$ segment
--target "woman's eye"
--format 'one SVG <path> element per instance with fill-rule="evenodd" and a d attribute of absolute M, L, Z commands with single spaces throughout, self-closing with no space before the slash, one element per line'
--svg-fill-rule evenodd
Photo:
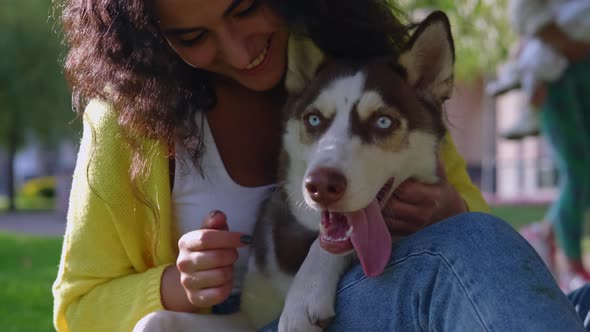
<path fill-rule="evenodd" d="M 201 32 L 196 32 L 185 35 L 177 40 L 184 46 L 192 46 L 198 43 L 203 41 L 206 37 L 206 32 L 204 31 L 199 31 Z"/>
<path fill-rule="evenodd" d="M 314 114 L 311 114 L 307 116 L 307 123 L 312 127 L 317 127 L 321 125 L 322 121 L 320 117 L 318 115 Z"/>
<path fill-rule="evenodd" d="M 391 128 L 393 124 L 393 121 L 390 117 L 386 116 L 380 116 L 376 121 L 376 126 L 381 129 L 389 129 Z"/>
<path fill-rule="evenodd" d="M 235 16 L 241 18 L 253 13 L 256 9 L 258 9 L 260 2 L 259 0 L 254 0 L 250 1 L 246 1 L 242 2 L 247 4 L 243 5 L 241 5 L 236 8 Z"/>

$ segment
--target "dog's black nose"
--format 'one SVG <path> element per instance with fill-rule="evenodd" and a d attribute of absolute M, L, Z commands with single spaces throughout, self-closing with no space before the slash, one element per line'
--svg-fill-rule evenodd
<path fill-rule="evenodd" d="M 312 199 L 320 205 L 327 206 L 336 202 L 343 197 L 346 190 L 347 184 L 346 178 L 339 170 L 331 168 L 317 168 L 309 173 L 305 180 L 305 187 Z"/>

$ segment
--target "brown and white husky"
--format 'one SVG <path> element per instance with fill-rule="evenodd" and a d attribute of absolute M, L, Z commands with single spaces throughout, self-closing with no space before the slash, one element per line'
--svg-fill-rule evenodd
<path fill-rule="evenodd" d="M 165 331 L 212 330 L 250 331 L 280 316 L 279 331 L 321 331 L 321 326 L 333 317 L 337 284 L 344 271 L 358 258 L 367 276 L 377 276 L 382 272 L 390 257 L 392 241 L 382 216 L 383 203 L 400 183 L 411 177 L 427 182 L 436 182 L 437 150 L 446 130 L 442 108 L 443 102 L 450 97 L 453 85 L 454 46 L 448 19 L 443 12 L 434 12 L 417 27 L 401 57 L 393 59 L 370 59 L 356 62 L 322 59 L 321 54 L 310 42 L 290 46 L 290 64 L 286 82 L 289 98 L 285 112 L 286 118 L 278 188 L 264 206 L 254 234 L 253 254 L 242 297 L 242 312 L 232 317 L 208 317 L 191 314 L 170 313 L 160 316 L 159 326 Z"/>
<path fill-rule="evenodd" d="M 244 304 L 255 310 L 263 308 L 255 297 L 260 297 L 271 288 L 286 297 L 279 324 L 279 331 L 313 331 L 334 315 L 334 303 L 338 280 L 354 259 L 358 258 L 367 276 L 377 276 L 382 272 L 390 257 L 392 241 L 381 210 L 390 193 L 409 176 L 425 182 L 437 182 L 436 169 L 438 147 L 446 131 L 442 106 L 453 90 L 454 46 L 448 19 L 443 12 L 435 12 L 428 16 L 418 27 L 409 41 L 405 52 L 398 59 L 374 59 L 356 62 L 332 60 L 313 61 L 314 53 L 307 47 L 291 62 L 296 68 L 286 83 L 290 99 L 286 107 L 286 120 L 281 159 L 280 185 L 263 209 L 255 234 L 253 262 L 247 285 L 252 285 L 243 295 Z"/>

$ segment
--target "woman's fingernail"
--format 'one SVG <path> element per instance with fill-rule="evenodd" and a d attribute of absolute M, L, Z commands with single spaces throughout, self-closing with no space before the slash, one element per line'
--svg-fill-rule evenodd
<path fill-rule="evenodd" d="M 240 238 L 240 242 L 243 244 L 248 245 L 252 243 L 253 239 L 253 237 L 249 235 L 242 235 Z"/>
<path fill-rule="evenodd" d="M 220 213 L 220 211 L 218 210 L 214 210 L 209 213 L 209 218 L 213 218 L 216 215 Z"/>

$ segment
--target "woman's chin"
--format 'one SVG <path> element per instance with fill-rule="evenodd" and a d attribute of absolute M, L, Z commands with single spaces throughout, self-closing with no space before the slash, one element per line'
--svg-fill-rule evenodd
<path fill-rule="evenodd" d="M 282 82 L 283 74 L 285 70 L 285 63 L 276 63 L 277 61 L 269 65 L 267 69 L 259 72 L 253 73 L 243 73 L 239 72 L 235 73 L 234 79 L 239 83 L 245 87 L 252 90 L 261 92 L 270 90 L 274 88 Z"/>
<path fill-rule="evenodd" d="M 281 81 L 276 81 L 278 82 L 240 82 L 243 86 L 253 91 L 260 92 L 264 92 L 269 91 L 276 87 L 280 82 Z"/>

